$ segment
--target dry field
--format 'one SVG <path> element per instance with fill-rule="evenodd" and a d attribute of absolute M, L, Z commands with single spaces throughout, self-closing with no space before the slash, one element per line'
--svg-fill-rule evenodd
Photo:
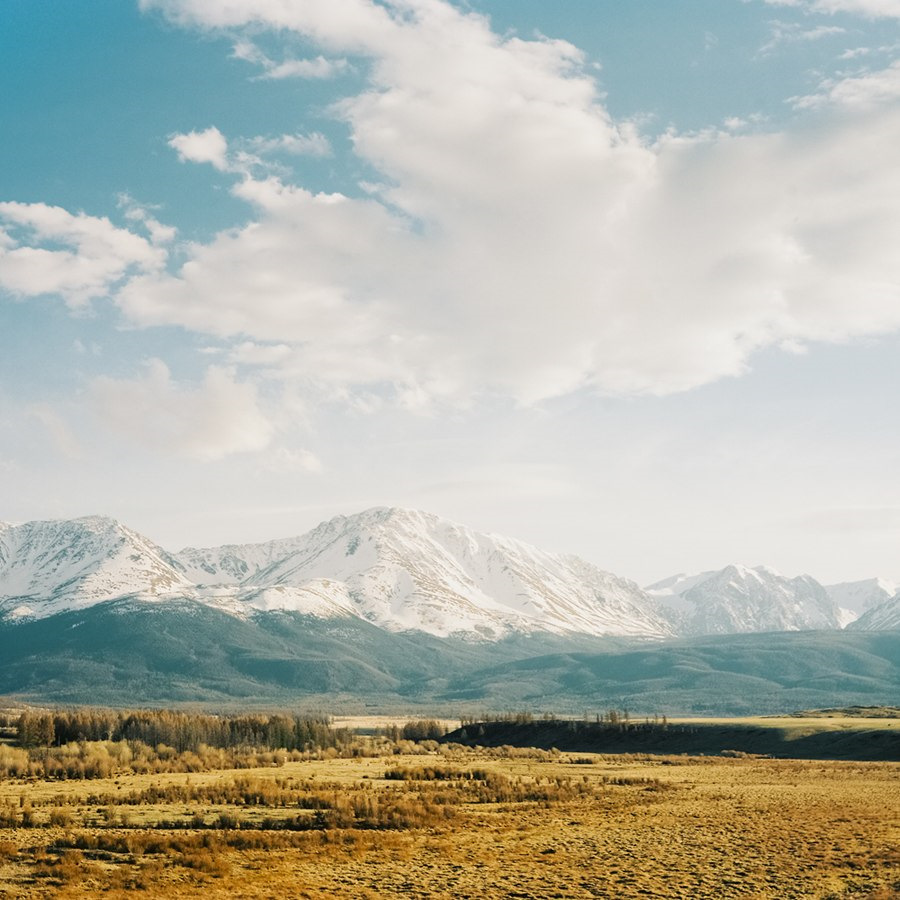
<path fill-rule="evenodd" d="M 751 758 L 619 757 L 522 750 L 475 750 L 426 742 L 417 753 L 288 762 L 255 769 L 179 773 L 123 774 L 105 779 L 48 781 L 7 778 L 0 782 L 0 897 L 116 897 L 138 892 L 150 897 L 686 898 L 839 898 L 873 900 L 900 896 L 900 763 L 801 762 Z"/>

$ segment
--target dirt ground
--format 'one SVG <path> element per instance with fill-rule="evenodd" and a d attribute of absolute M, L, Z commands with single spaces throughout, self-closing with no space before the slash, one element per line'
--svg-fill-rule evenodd
<path fill-rule="evenodd" d="M 446 898 L 736 898 L 881 900 L 900 897 L 900 764 L 673 757 L 648 758 L 555 754 L 528 755 L 444 748 L 425 755 L 298 762 L 267 769 L 163 775 L 124 775 L 100 781 L 28 782 L 12 779 L 0 782 L 0 810 L 7 809 L 7 827 L 0 827 L 0 897 L 118 897 L 140 892 L 149 897 Z M 289 784 L 296 796 L 316 785 L 336 803 L 385 798 L 434 801 L 429 814 L 401 825 L 329 824 L 303 831 L 272 830 L 277 817 L 296 816 L 302 800 L 270 809 L 264 802 L 205 804 L 177 799 L 127 803 L 128 795 L 179 785 L 188 791 L 245 778 Z M 457 783 L 413 779 L 408 773 L 429 766 L 468 776 Z M 386 780 L 383 775 L 399 766 L 408 776 Z M 258 827 L 269 812 L 268 831 Z M 222 828 L 209 827 L 225 814 Z"/>

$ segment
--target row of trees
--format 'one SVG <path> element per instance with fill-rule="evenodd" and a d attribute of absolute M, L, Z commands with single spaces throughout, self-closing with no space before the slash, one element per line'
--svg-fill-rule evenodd
<path fill-rule="evenodd" d="M 160 710 L 125 711 L 81 709 L 48 713 L 24 712 L 17 721 L 17 737 L 21 747 L 35 747 L 61 745 L 73 742 L 114 741 L 139 741 L 150 746 L 165 745 L 172 747 L 178 752 L 197 751 L 200 746 L 227 749 L 242 747 L 263 749 L 310 750 L 344 746 L 352 740 L 352 734 L 344 729 L 333 729 L 326 718 L 279 714 L 265 714 L 220 716 Z"/>

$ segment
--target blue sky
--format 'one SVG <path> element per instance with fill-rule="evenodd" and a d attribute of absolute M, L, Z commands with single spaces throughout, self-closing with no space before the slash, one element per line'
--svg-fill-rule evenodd
<path fill-rule="evenodd" d="M 302 532 L 324 518 L 378 504 L 417 507 L 585 558 L 641 582 L 740 561 L 836 581 L 875 576 L 900 578 L 900 424 L 895 399 L 900 382 L 900 4 L 896 0 L 472 1 L 418 0 L 143 0 L 5 0 L 0 17 L 0 517 L 12 521 L 107 512 L 170 548 L 258 540 Z"/>

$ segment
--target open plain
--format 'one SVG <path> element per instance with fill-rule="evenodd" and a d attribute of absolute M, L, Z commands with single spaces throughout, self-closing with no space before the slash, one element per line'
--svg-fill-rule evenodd
<path fill-rule="evenodd" d="M 900 764 L 889 762 L 804 761 L 761 758 L 576 754 L 523 748 L 470 748 L 452 744 L 400 741 L 326 751 L 302 759 L 277 753 L 254 768 L 217 769 L 194 763 L 195 771 L 137 772 L 114 766 L 107 777 L 83 779 L 7 775 L 0 783 L 0 897 L 116 897 L 138 891 L 152 897 L 683 898 L 838 898 L 878 900 L 900 896 Z"/>

